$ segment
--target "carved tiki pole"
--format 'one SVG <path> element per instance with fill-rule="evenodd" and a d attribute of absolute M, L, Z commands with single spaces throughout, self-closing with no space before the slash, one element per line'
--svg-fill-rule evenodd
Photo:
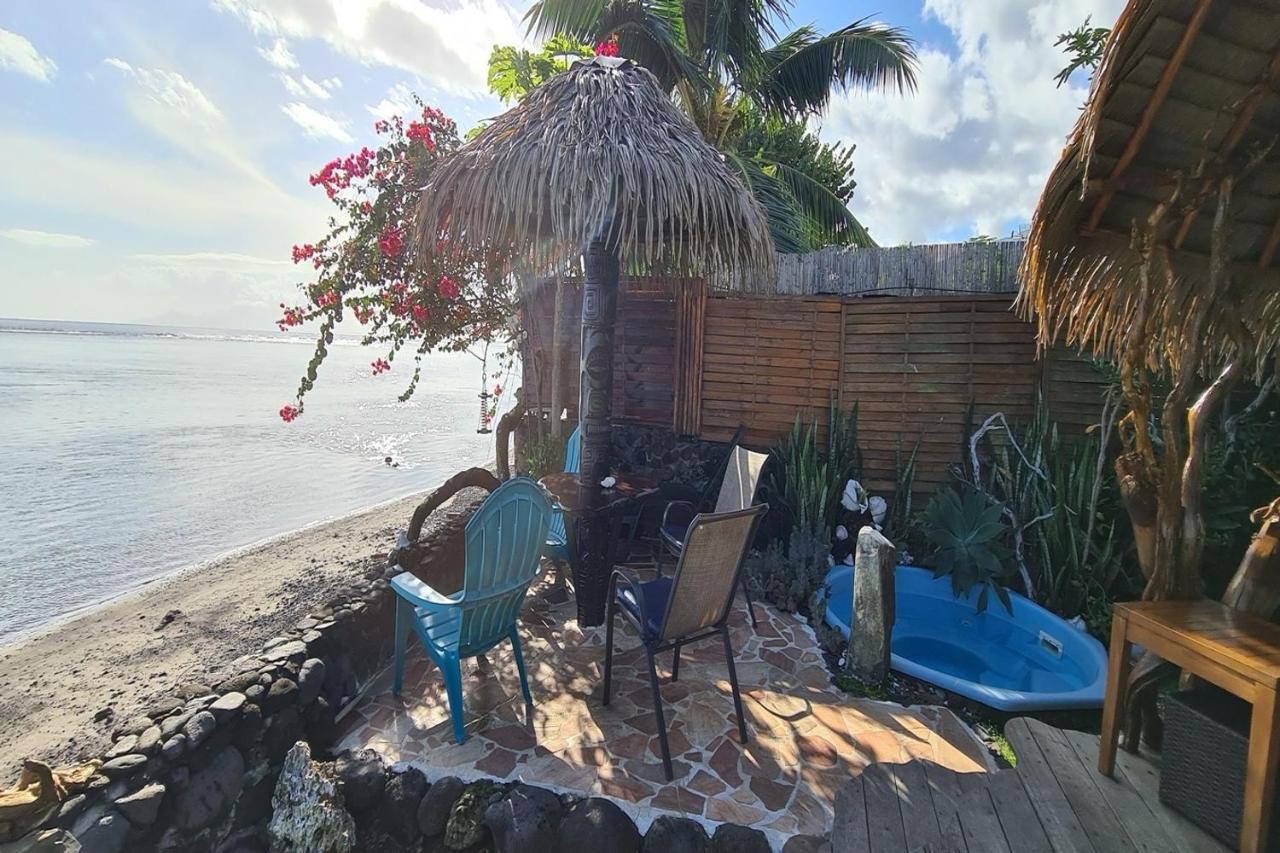
<path fill-rule="evenodd" d="M 581 477 L 585 488 L 598 491 L 600 481 L 609 474 L 612 442 L 613 348 L 620 263 L 615 248 L 607 238 L 596 238 L 590 244 L 584 257 L 585 272 L 582 295 L 580 397 L 579 406 Z M 578 575 L 574 578 L 580 624 L 586 626 L 602 625 L 610 566 L 608 562 L 610 522 L 604 514 L 584 513 L 576 523 L 579 554 Z"/>

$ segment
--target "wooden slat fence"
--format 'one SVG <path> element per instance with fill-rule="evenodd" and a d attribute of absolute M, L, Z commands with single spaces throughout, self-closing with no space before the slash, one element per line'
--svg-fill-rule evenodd
<path fill-rule="evenodd" d="M 747 444 L 773 447 L 791 427 L 798 413 L 817 423 L 820 440 L 825 440 L 830 402 L 846 409 L 857 402 L 867 486 L 882 493 L 893 487 L 897 453 L 907 454 L 919 440 L 915 491 L 923 495 L 949 479 L 948 466 L 964 461 L 967 436 L 989 415 L 1000 410 L 1013 420 L 1027 420 L 1041 392 L 1065 436 L 1079 435 L 1099 418 L 1104 379 L 1086 360 L 1057 348 L 1038 360 L 1032 328 L 1011 312 L 1011 294 L 866 298 L 831 296 L 753 296 L 709 294 L 690 282 L 626 280 L 620 298 L 615 363 L 615 417 L 621 422 L 647 424 L 713 440 L 726 440 L 740 423 L 747 425 Z M 551 323 L 546 315 L 530 323 L 531 340 L 538 341 Z M 532 383 L 540 374 L 526 362 L 526 399 Z M 576 328 L 569 372 L 577 376 Z M 578 392 L 573 382 L 566 395 L 572 413 Z"/>

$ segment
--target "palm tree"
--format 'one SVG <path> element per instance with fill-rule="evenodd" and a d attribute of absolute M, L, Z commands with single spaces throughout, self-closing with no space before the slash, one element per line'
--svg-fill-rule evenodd
<path fill-rule="evenodd" d="M 562 36 L 579 42 L 615 43 L 619 53 L 650 69 L 742 178 L 767 212 L 778 251 L 801 251 L 830 243 L 874 245 L 869 235 L 845 205 L 853 189 L 847 152 L 828 150 L 826 159 L 844 157 L 844 170 L 833 184 L 817 173 L 815 157 L 795 159 L 772 157 L 759 147 L 740 144 L 767 122 L 799 125 L 807 135 L 806 121 L 823 113 L 835 91 L 852 88 L 905 91 L 915 89 L 915 45 L 903 29 L 861 19 L 825 35 L 806 25 L 780 35 L 778 25 L 787 23 L 792 0 L 538 0 L 525 17 L 533 34 L 542 37 Z"/>

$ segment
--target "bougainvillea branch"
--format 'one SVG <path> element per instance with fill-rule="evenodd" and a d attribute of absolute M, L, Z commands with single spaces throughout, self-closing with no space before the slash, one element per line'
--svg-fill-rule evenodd
<path fill-rule="evenodd" d="M 369 364 L 373 376 L 391 371 L 398 355 L 407 350 L 414 355 L 413 370 L 399 399 L 406 400 L 415 392 L 420 376 L 422 356 L 431 351 L 463 351 L 475 343 L 502 336 L 513 311 L 512 288 L 496 256 L 466 256 L 438 250 L 420 258 L 409 236 L 421 192 L 439 161 L 461 145 L 455 123 L 439 111 L 422 103 L 422 119 L 406 122 L 400 117 L 377 121 L 373 128 L 383 142 L 376 150 L 367 148 L 331 161 L 309 178 L 312 185 L 322 189 L 337 211 L 329 220 L 329 232 L 315 242 L 292 247 L 294 264 L 310 264 L 315 277 L 299 285 L 303 300 L 294 306 L 281 303 L 282 317 L 276 322 L 281 330 L 317 323 L 316 347 L 297 389 L 296 400 L 280 408 L 280 418 L 289 423 L 302 414 L 304 397 L 313 387 L 338 327 L 348 315 L 364 327 L 361 343 L 383 351 Z"/>

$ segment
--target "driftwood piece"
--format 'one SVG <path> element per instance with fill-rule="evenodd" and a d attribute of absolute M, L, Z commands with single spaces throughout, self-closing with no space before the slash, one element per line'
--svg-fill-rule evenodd
<path fill-rule="evenodd" d="M 415 510 L 412 516 L 406 537 L 410 545 L 418 540 L 427 517 L 437 508 L 464 488 L 481 488 L 492 493 L 501 484 L 491 471 L 478 467 L 472 467 L 456 474 L 431 493 Z M 394 551 L 392 557 L 394 562 Z"/>
<path fill-rule="evenodd" d="M 505 481 L 511 478 L 511 471 L 509 449 L 509 438 L 525 415 L 526 410 L 522 396 L 522 389 L 518 389 L 515 393 L 515 405 L 500 418 L 495 431 L 496 449 L 496 464 L 497 476 L 500 481 Z"/>
<path fill-rule="evenodd" d="M 889 671 L 891 634 L 895 618 L 895 585 L 896 549 L 891 541 L 869 525 L 858 532 L 852 595 L 852 629 L 847 654 L 847 666 L 863 683 L 878 684 L 884 680 Z"/>

